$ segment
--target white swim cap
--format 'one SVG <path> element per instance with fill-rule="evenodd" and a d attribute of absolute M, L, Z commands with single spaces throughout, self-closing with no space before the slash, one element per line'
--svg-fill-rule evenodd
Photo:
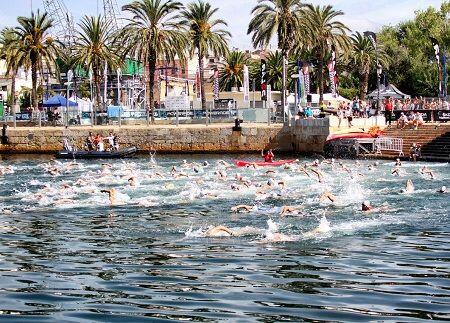
<path fill-rule="evenodd" d="M 446 186 L 442 186 L 440 191 L 442 192 L 446 192 Z"/>
<path fill-rule="evenodd" d="M 370 202 L 366 200 L 366 202 L 365 200 L 362 204 L 367 207 L 370 207 Z"/>

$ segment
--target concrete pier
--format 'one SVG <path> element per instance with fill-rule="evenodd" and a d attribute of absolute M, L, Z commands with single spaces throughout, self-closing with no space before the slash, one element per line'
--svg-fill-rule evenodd
<path fill-rule="evenodd" d="M 238 153 L 257 152 L 262 149 L 271 148 L 285 152 L 292 152 L 291 134 L 289 128 L 281 125 L 249 124 L 243 123 L 241 131 L 232 131 L 232 124 L 191 125 L 174 126 L 170 125 L 134 126 L 119 126 L 71 127 L 67 128 L 61 127 L 24 127 L 7 129 L 8 144 L 0 144 L 0 152 L 19 153 L 53 153 L 63 148 L 62 143 L 64 138 L 68 138 L 79 149 L 83 149 L 84 142 L 90 131 L 107 136 L 110 130 L 119 135 L 121 147 L 135 146 L 141 151 L 155 150 L 162 153 L 197 153 L 201 152 L 210 153 Z"/>

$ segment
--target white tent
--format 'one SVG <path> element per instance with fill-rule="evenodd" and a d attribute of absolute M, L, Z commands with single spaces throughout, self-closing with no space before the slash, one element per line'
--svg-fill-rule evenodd
<path fill-rule="evenodd" d="M 380 99 L 382 99 L 388 97 L 396 99 L 403 99 L 410 98 L 410 96 L 401 92 L 396 86 L 392 84 L 388 84 L 387 86 L 380 85 L 380 91 L 379 95 Z M 378 95 L 378 89 L 375 89 L 375 90 L 368 94 L 368 98 L 375 99 L 377 99 Z"/>
<path fill-rule="evenodd" d="M 335 102 L 337 101 L 350 102 L 350 100 L 340 95 L 336 96 L 331 93 L 324 93 L 323 96 L 323 100 L 329 102 L 327 101 Z M 312 103 L 319 103 L 319 94 L 311 94 L 311 99 Z"/>
<path fill-rule="evenodd" d="M 89 99 L 83 99 L 76 97 L 71 97 L 70 100 L 76 102 L 78 105 L 79 112 L 91 112 L 92 110 L 92 104 Z"/>

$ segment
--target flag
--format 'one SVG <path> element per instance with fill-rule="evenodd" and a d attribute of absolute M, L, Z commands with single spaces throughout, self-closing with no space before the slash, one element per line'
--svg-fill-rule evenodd
<path fill-rule="evenodd" d="M 261 100 L 263 101 L 267 101 L 267 77 L 266 72 L 267 74 L 266 67 L 266 61 L 263 59 L 261 59 Z"/>
<path fill-rule="evenodd" d="M 219 100 L 219 72 L 216 68 L 214 71 L 214 82 L 213 86 L 214 96 L 214 100 Z"/>
<path fill-rule="evenodd" d="M 310 93 L 310 81 L 309 68 L 308 64 L 304 64 L 303 66 L 304 84 L 304 89 L 305 95 L 311 94 Z"/>
<path fill-rule="evenodd" d="M 336 55 L 334 49 L 335 48 L 333 48 L 331 57 L 327 65 L 329 73 L 330 85 L 330 91 L 334 97 L 335 95 L 336 97 L 336 91 L 335 78 L 336 74 L 335 69 L 336 59 L 335 61 Z"/>
<path fill-rule="evenodd" d="M 104 71 L 104 101 L 105 107 L 107 104 L 107 83 L 108 79 L 107 78 L 108 66 L 106 61 L 105 60 Z"/>
<path fill-rule="evenodd" d="M 249 94 L 249 73 L 248 66 L 246 65 L 244 65 L 243 74 L 243 78 L 244 78 L 243 82 L 244 92 L 244 102 L 249 102 L 250 99 Z"/>

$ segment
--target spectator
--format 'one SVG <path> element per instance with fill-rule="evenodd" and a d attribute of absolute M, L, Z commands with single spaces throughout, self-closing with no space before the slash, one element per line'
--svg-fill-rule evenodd
<path fill-rule="evenodd" d="M 385 111 L 386 125 L 388 122 L 390 126 L 391 125 L 393 108 L 392 100 L 391 98 L 387 98 L 385 101 Z"/>
<path fill-rule="evenodd" d="M 397 121 L 397 128 L 404 129 L 409 122 L 408 123 L 408 119 L 406 115 L 402 112 L 398 120 Z"/>

